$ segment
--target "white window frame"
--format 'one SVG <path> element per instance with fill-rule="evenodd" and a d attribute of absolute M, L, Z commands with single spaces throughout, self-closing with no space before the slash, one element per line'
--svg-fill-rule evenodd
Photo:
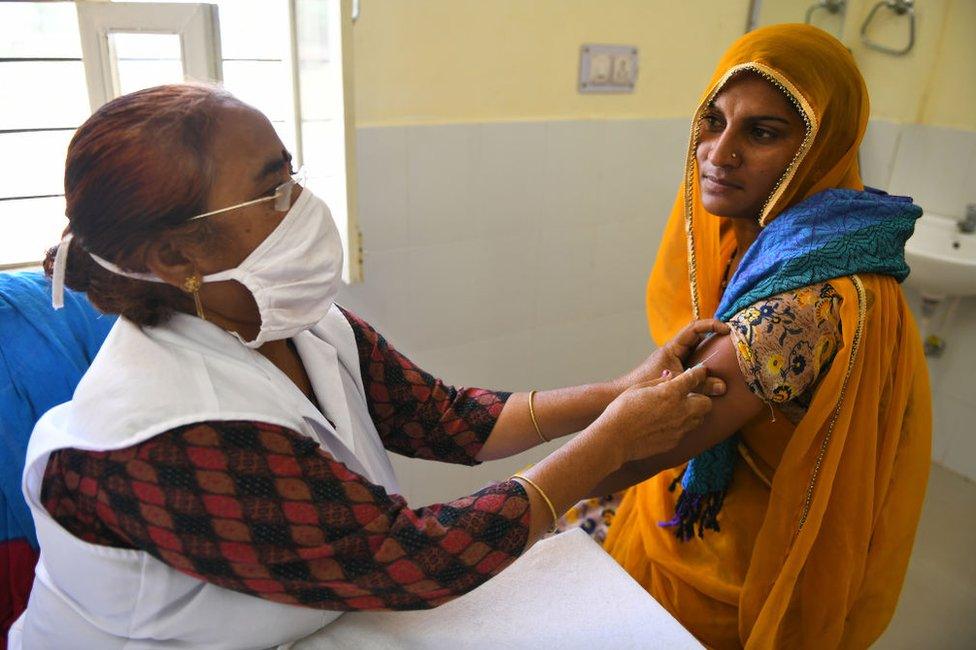
<path fill-rule="evenodd" d="M 352 0 L 288 0 L 292 75 L 294 101 L 297 157 L 300 163 L 308 151 L 334 158 L 337 173 L 325 178 L 314 168 L 309 170 L 308 185 L 316 190 L 316 180 L 331 188 L 342 188 L 342 192 L 331 191 L 327 197 L 331 211 L 346 245 L 343 278 L 347 285 L 363 281 L 363 240 L 358 220 L 354 106 L 354 89 L 352 67 L 352 29 L 359 3 Z M 330 65 L 337 66 L 341 73 L 332 76 L 335 87 L 327 90 L 339 99 L 334 118 L 342 124 L 338 142 L 316 143 L 303 136 L 302 96 L 313 91 L 302 83 L 301 66 L 306 57 L 304 45 L 301 41 L 298 28 L 302 6 L 306 3 L 321 3 L 326 7 Z"/>
<path fill-rule="evenodd" d="M 310 169 L 310 185 L 316 192 L 316 181 L 329 190 L 327 199 L 346 246 L 343 279 L 348 283 L 363 281 L 363 240 L 358 221 L 354 107 L 352 27 L 359 13 L 359 0 L 286 0 L 290 31 L 290 55 L 286 63 L 290 68 L 292 80 L 297 162 L 301 163 L 305 153 L 315 153 L 317 158 L 332 157 L 334 173 L 324 177 L 320 170 Z M 184 77 L 188 80 L 222 83 L 222 62 L 218 7 L 212 4 L 163 2 L 142 3 L 75 0 L 89 102 L 92 112 L 119 94 L 118 74 L 109 36 L 112 32 L 179 34 Z M 337 67 L 337 74 L 331 75 L 335 88 L 323 89 L 303 84 L 300 72 L 304 53 L 297 29 L 302 3 L 323 3 L 326 7 L 328 37 L 330 46 L 329 64 Z M 338 141 L 330 138 L 328 142 L 314 142 L 302 134 L 301 96 L 303 92 L 311 96 L 325 90 L 325 94 L 338 100 L 333 112 L 335 120 L 341 120 Z M 37 267 L 36 261 L 0 265 L 0 271 Z"/>
<path fill-rule="evenodd" d="M 121 94 L 114 54 L 111 47 L 110 36 L 113 32 L 175 34 L 180 38 L 184 79 L 219 83 L 222 79 L 222 61 L 217 6 L 208 4 L 156 3 L 122 3 L 76 0 L 76 5 L 84 64 L 91 108 L 93 112 L 105 103 Z"/>

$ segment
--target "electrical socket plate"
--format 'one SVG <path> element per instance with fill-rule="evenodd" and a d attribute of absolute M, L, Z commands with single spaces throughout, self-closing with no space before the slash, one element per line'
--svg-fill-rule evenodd
<path fill-rule="evenodd" d="M 626 45 L 584 44 L 580 46 L 579 93 L 633 93 L 636 82 L 638 69 L 638 47 Z"/>

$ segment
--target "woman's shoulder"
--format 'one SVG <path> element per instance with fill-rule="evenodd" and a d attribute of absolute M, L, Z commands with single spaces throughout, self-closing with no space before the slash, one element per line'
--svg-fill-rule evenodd
<path fill-rule="evenodd" d="M 780 404 L 792 401 L 809 391 L 829 366 L 841 342 L 840 306 L 843 299 L 831 282 L 822 282 L 790 290 L 762 299 L 738 312 L 729 320 L 734 344 L 741 371 L 750 389 L 765 401 Z"/>

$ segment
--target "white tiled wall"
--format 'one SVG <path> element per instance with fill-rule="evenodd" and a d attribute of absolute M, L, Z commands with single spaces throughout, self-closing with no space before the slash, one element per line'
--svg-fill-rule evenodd
<path fill-rule="evenodd" d="M 976 203 L 976 133 L 944 128 L 916 125 L 900 125 L 887 122 L 872 122 L 862 150 L 862 164 L 865 181 L 892 193 L 912 196 L 926 212 L 956 218 L 963 216 L 967 203 Z M 952 322 L 937 332 L 948 343 L 943 358 L 928 360 L 933 396 L 933 460 L 976 481 L 976 385 L 971 371 L 976 365 L 976 299 L 968 298 L 962 300 Z M 920 299 L 916 292 L 907 286 L 906 293 L 918 316 Z"/>
<path fill-rule="evenodd" d="M 339 300 L 371 321 L 393 344 L 424 368 L 454 384 L 517 390 L 552 387 L 609 378 L 637 364 L 651 349 L 644 316 L 644 284 L 677 189 L 687 138 L 687 120 L 650 120 L 529 122 L 361 128 L 358 133 L 360 223 L 364 234 L 365 282 L 344 288 Z M 975 184 L 976 136 L 873 122 L 862 148 L 862 168 L 867 184 L 911 194 L 949 214 L 959 214 Z M 956 470 L 976 477 L 976 439 L 964 424 L 976 421 L 974 390 L 963 381 L 963 369 L 976 364 L 976 309 L 964 304 L 949 340 L 950 350 L 933 370 L 937 432 L 935 458 Z M 471 469 L 399 459 L 395 462 L 407 497 L 417 505 L 467 493 L 540 457 L 545 450 Z M 917 170 L 904 160 L 909 155 L 918 160 Z M 951 193 L 942 179 L 954 179 Z M 945 173 L 935 164 L 955 166 Z"/>
<path fill-rule="evenodd" d="M 685 120 L 633 121 L 535 122 L 361 128 L 358 133 L 360 223 L 364 234 L 365 282 L 345 288 L 339 300 L 368 319 L 402 351 L 426 369 L 452 383 L 515 390 L 551 387 L 607 379 L 636 365 L 651 349 L 643 308 L 645 281 L 677 188 L 687 131 Z M 471 469 L 396 459 L 405 494 L 417 504 L 460 495 L 511 472 L 542 455 L 543 449 Z"/>

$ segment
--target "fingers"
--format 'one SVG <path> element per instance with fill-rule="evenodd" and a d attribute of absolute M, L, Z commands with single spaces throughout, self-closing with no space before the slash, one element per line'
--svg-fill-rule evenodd
<path fill-rule="evenodd" d="M 666 376 L 662 375 L 661 377 L 657 378 L 644 382 L 639 383 L 634 385 L 630 387 L 630 390 L 635 390 L 648 388 L 656 386 L 667 382 L 671 377 L 670 373 Z"/>
<path fill-rule="evenodd" d="M 683 362 L 686 358 L 706 337 L 716 334 L 726 334 L 730 331 L 728 325 L 716 319 L 703 319 L 694 321 L 683 328 L 668 344 L 672 352 Z"/>
<path fill-rule="evenodd" d="M 693 417 L 703 417 L 712 410 L 712 402 L 710 398 L 696 393 L 692 393 L 687 396 L 686 401 L 688 412 Z"/>
<path fill-rule="evenodd" d="M 704 383 L 701 392 L 702 395 L 716 397 L 726 394 L 727 387 L 724 381 L 715 377 L 708 377 Z"/>
<path fill-rule="evenodd" d="M 707 368 L 703 365 L 699 364 L 687 370 L 668 381 L 667 385 L 670 389 L 678 392 L 682 394 L 690 393 L 703 384 L 707 377 Z"/>
<path fill-rule="evenodd" d="M 685 397 L 682 404 L 684 411 L 683 425 L 681 428 L 683 432 L 691 431 L 702 425 L 706 416 L 712 410 L 712 403 L 709 398 L 699 394 L 691 393 Z"/>
<path fill-rule="evenodd" d="M 700 319 L 691 323 L 686 329 L 690 328 L 702 336 L 711 332 L 718 334 L 727 334 L 730 330 L 728 325 L 720 320 L 716 319 Z"/>

